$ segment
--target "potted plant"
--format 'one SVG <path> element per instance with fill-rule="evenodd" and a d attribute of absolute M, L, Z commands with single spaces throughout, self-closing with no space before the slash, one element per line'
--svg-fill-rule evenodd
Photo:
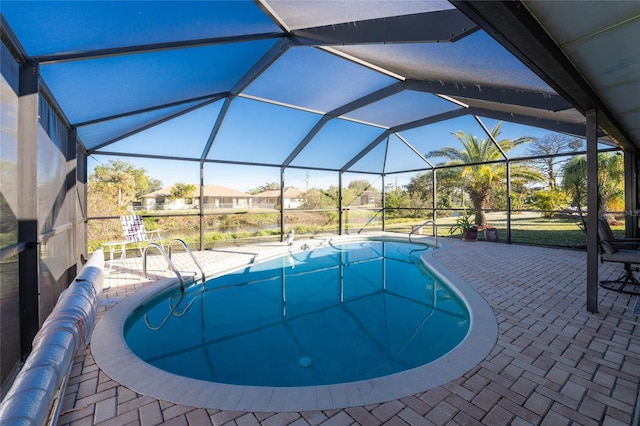
<path fill-rule="evenodd" d="M 486 241 L 494 242 L 499 240 L 499 233 L 497 228 L 488 226 L 484 228 L 484 233 Z"/>
<path fill-rule="evenodd" d="M 477 238 L 478 227 L 474 224 L 471 218 L 475 214 L 473 211 L 467 214 L 466 212 L 457 218 L 455 224 L 450 228 L 449 233 L 451 235 L 458 232 L 462 232 L 462 239 L 468 241 L 475 241 Z"/>

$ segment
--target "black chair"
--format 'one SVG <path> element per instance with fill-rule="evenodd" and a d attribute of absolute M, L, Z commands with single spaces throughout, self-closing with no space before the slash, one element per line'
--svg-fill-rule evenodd
<path fill-rule="evenodd" d="M 610 262 L 623 263 L 625 271 L 622 276 L 615 280 L 606 280 L 600 281 L 600 286 L 607 289 L 618 292 L 640 295 L 640 281 L 633 276 L 633 271 L 638 268 L 632 269 L 632 265 L 640 265 L 640 250 L 638 250 L 640 243 L 640 239 L 628 238 L 615 238 L 613 233 L 606 219 L 601 217 L 598 220 L 598 231 L 601 262 Z"/>

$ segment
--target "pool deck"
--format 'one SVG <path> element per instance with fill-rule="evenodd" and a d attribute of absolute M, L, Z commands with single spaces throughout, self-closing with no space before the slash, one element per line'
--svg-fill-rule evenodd
<path fill-rule="evenodd" d="M 433 262 L 472 286 L 491 306 L 498 322 L 498 340 L 492 351 L 474 368 L 444 385 L 398 400 L 334 410 L 295 412 L 254 412 L 205 409 L 172 403 L 139 394 L 113 380 L 97 366 L 90 347 L 76 358 L 63 401 L 59 425 L 336 425 L 544 425 L 637 425 L 637 399 L 640 387 L 640 303 L 637 296 L 615 293 L 599 287 L 599 313 L 591 314 L 586 309 L 586 252 L 579 251 L 442 238 L 444 247 L 433 252 Z M 128 259 L 116 265 L 105 277 L 105 290 L 101 298 L 98 318 L 123 299 L 167 276 L 164 263 L 153 256 L 150 260 L 150 275 L 153 279 L 142 279 L 140 258 Z M 216 265 L 246 262 L 283 244 L 272 243 L 196 252 L 202 264 Z M 601 263 L 599 267 L 600 279 L 615 278 L 622 273 L 622 265 Z M 175 256 L 179 268 L 193 269 L 186 256 Z M 297 240 L 296 245 L 314 241 Z"/>

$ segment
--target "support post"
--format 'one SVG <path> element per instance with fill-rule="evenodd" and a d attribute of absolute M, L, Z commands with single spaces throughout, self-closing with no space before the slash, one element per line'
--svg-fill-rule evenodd
<path fill-rule="evenodd" d="M 638 238 L 638 210 L 640 207 L 638 203 L 638 161 L 639 159 L 637 153 L 625 151 L 624 153 L 625 205 L 625 236 L 631 238 Z"/>
<path fill-rule="evenodd" d="M 199 220 L 200 224 L 199 228 L 200 236 L 200 246 L 199 248 L 202 252 L 205 248 L 205 244 L 204 221 L 204 174 L 204 161 L 200 161 L 199 173 L 200 177 L 199 188 L 199 207 L 200 205 L 199 214 Z"/>
<path fill-rule="evenodd" d="M 385 178 L 385 174 L 381 174 L 382 188 L 382 195 L 381 199 L 382 215 L 382 231 L 384 232 L 386 229 L 386 191 Z"/>
<path fill-rule="evenodd" d="M 281 166 L 280 173 L 280 231 L 280 241 L 283 242 L 285 238 L 285 210 L 284 206 L 285 186 L 285 168 Z"/>
<path fill-rule="evenodd" d="M 342 179 L 343 175 L 342 172 L 339 172 L 338 199 L 339 222 L 339 226 L 338 233 L 339 235 L 343 235 L 344 230 L 343 219 L 343 208 L 342 185 Z"/>
<path fill-rule="evenodd" d="M 431 218 L 435 223 L 436 221 L 437 203 L 437 181 L 436 170 L 432 168 L 432 218 Z"/>
<path fill-rule="evenodd" d="M 592 313 L 598 313 L 598 253 L 597 249 L 598 239 L 597 231 L 598 205 L 597 201 L 598 195 L 597 129 L 596 109 L 586 111 L 587 156 L 587 310 Z"/>
<path fill-rule="evenodd" d="M 39 247 L 38 243 L 39 229 L 37 217 L 38 207 L 38 192 L 33 188 L 38 188 L 37 175 L 38 166 L 37 161 L 38 144 L 39 108 L 38 80 L 39 68 L 38 64 L 32 63 L 20 68 L 20 76 L 18 110 L 18 191 L 21 195 L 18 199 L 18 241 L 26 243 L 26 249 L 19 254 L 19 297 L 21 356 L 24 360 L 31 352 L 33 340 L 40 327 L 39 308 Z"/>
<path fill-rule="evenodd" d="M 70 235 L 69 240 L 71 247 L 72 258 L 74 262 L 68 270 L 67 282 L 71 283 L 82 266 L 80 259 L 80 251 L 77 242 L 76 236 L 78 232 L 77 222 L 77 213 L 75 199 L 77 176 L 77 132 L 75 128 L 67 130 L 66 137 L 66 150 L 65 154 L 66 160 L 66 165 L 65 198 L 72 201 L 67 203 L 67 208 L 68 220 L 71 225 Z"/>
<path fill-rule="evenodd" d="M 76 240 L 77 256 L 83 255 L 85 259 L 89 259 L 88 252 L 88 227 L 87 216 L 88 218 L 87 207 L 88 157 L 85 151 L 81 149 L 76 137 L 73 142 L 76 147 L 76 151 L 77 155 L 76 160 L 76 200 L 74 204 L 76 212 L 76 229 L 72 232 Z M 78 264 L 78 270 L 82 267 Z M 80 258 L 77 262 L 81 263 Z"/>
<path fill-rule="evenodd" d="M 507 243 L 511 244 L 512 240 L 511 239 L 511 211 L 512 207 L 511 200 L 511 164 L 508 159 L 506 162 L 506 199 L 507 205 L 506 203 L 507 214 L 506 218 L 507 230 Z"/>

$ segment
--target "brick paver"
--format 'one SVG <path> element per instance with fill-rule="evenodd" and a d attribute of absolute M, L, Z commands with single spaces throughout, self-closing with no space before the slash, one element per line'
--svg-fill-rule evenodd
<path fill-rule="evenodd" d="M 62 406 L 59 425 L 210 425 L 250 426 L 257 425 L 456 425 L 548 425 L 569 424 L 594 425 L 627 425 L 632 422 L 640 384 L 640 319 L 633 313 L 637 297 L 599 289 L 599 313 L 586 312 L 586 253 L 577 251 L 481 242 L 469 243 L 443 238 L 448 247 L 433 253 L 436 260 L 475 288 L 487 301 L 495 313 L 499 328 L 498 342 L 484 361 L 458 379 L 437 388 L 399 400 L 359 407 L 314 412 L 258 413 L 204 409 L 175 404 L 138 394 L 110 379 L 95 363 L 90 349 L 76 357 Z M 139 259 L 129 259 L 117 265 L 104 282 L 110 288 L 104 292 L 99 309 L 99 316 L 124 298 L 167 274 L 160 260 L 150 258 L 150 280 L 142 280 L 140 275 L 141 263 Z M 264 249 L 258 246 L 204 251 L 196 253 L 202 264 L 247 260 Z M 618 277 L 622 271 L 622 265 L 599 264 L 600 278 Z M 175 260 L 180 268 L 193 269 L 191 261 L 179 253 Z"/>

